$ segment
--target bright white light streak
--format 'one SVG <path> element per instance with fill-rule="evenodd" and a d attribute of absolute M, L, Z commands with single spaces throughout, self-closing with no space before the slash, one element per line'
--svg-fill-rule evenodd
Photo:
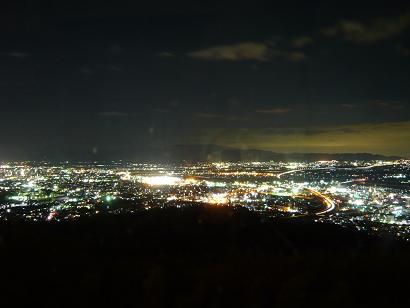
<path fill-rule="evenodd" d="M 142 177 L 141 182 L 152 186 L 167 186 L 176 185 L 180 183 L 181 183 L 182 179 L 178 177 L 168 176 L 149 176 L 147 177 Z"/>

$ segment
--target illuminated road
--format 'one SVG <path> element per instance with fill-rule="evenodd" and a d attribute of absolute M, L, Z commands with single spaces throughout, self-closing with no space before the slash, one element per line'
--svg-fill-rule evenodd
<path fill-rule="evenodd" d="M 315 213 L 316 215 L 320 215 L 327 214 L 335 210 L 336 210 L 336 203 L 329 197 L 323 194 L 316 190 L 309 188 L 305 188 L 308 190 L 313 194 L 323 200 L 323 202 L 326 206 L 326 208 L 322 211 Z"/>
<path fill-rule="evenodd" d="M 290 174 L 306 170 L 304 169 L 294 169 L 296 170 L 292 170 L 284 172 L 281 173 L 276 175 L 276 177 L 280 179 L 283 175 Z"/>
<path fill-rule="evenodd" d="M 283 175 L 291 174 L 293 173 L 305 171 L 326 170 L 335 170 L 338 168 L 332 167 L 325 167 L 323 168 L 302 169 L 298 169 L 286 171 L 275 175 L 276 177 L 280 179 Z M 365 169 L 371 169 L 377 167 L 392 165 L 393 165 L 396 163 L 384 164 L 377 163 L 369 166 L 362 166 L 346 168 L 341 168 L 339 169 L 346 170 Z"/>
<path fill-rule="evenodd" d="M 336 203 L 329 197 L 312 188 L 305 188 L 308 190 L 313 194 L 318 197 L 322 200 L 326 207 L 325 209 L 319 212 L 315 213 L 317 215 L 322 215 L 330 213 L 336 210 L 337 208 Z M 309 170 L 333 170 L 337 168 L 331 167 L 324 168 L 306 169 L 298 169 L 286 171 L 275 175 L 279 180 L 282 176 L 286 175 L 304 171 Z M 366 166 L 360 166 L 352 168 L 342 168 L 346 170 L 363 169 L 371 169 L 377 167 L 384 166 L 387 164 L 383 164 L 377 163 L 372 165 Z"/>
<path fill-rule="evenodd" d="M 303 169 L 298 169 L 287 171 L 277 174 L 276 173 L 276 177 L 280 179 L 283 175 L 291 174 L 293 173 L 305 171 L 325 170 L 331 170 L 336 168 L 332 167 L 323 167 L 325 168 L 321 168 Z"/>
<path fill-rule="evenodd" d="M 322 200 L 326 207 L 325 209 L 319 212 L 315 213 L 315 215 L 321 215 L 330 213 L 336 210 L 336 205 L 334 201 L 332 199 L 316 190 L 311 188 L 305 188 L 313 194 L 318 197 Z M 281 173 L 276 175 L 276 177 L 280 179 L 283 175 L 286 175 L 298 172 L 300 172 L 308 170 L 324 170 L 335 169 L 333 168 L 317 168 L 315 169 L 298 169 L 287 171 Z M 377 165 L 372 165 L 364 168 L 372 168 L 376 166 Z"/>

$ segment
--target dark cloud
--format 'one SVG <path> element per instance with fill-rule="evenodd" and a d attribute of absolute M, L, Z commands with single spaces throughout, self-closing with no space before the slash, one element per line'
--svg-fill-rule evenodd
<path fill-rule="evenodd" d="M 124 48 L 117 44 L 113 44 L 115 45 L 111 45 L 108 49 L 108 52 L 114 54 L 119 54 L 123 52 L 124 50 Z"/>
<path fill-rule="evenodd" d="M 85 75 L 92 75 L 102 71 L 118 72 L 122 72 L 122 68 L 120 66 L 112 64 L 85 64 L 79 68 L 80 73 L 84 74 Z"/>
<path fill-rule="evenodd" d="M 324 28 L 321 32 L 326 36 L 331 37 L 340 36 L 347 41 L 358 43 L 372 43 L 384 40 L 389 39 L 402 33 L 407 28 L 410 26 L 410 11 L 401 15 L 393 17 L 380 17 L 367 22 L 348 20 L 342 20 L 332 27 Z"/>
<path fill-rule="evenodd" d="M 231 61 L 241 61 L 246 60 L 263 61 L 267 61 L 269 57 L 270 53 L 270 49 L 267 44 L 254 42 L 245 42 L 232 45 L 225 45 L 215 46 L 194 51 L 188 53 L 187 55 L 192 58 L 196 59 L 205 60 L 211 60 L 216 61 L 220 60 Z"/>
<path fill-rule="evenodd" d="M 162 58 L 171 58 L 175 56 L 173 53 L 165 51 L 158 53 L 158 56 Z"/>
<path fill-rule="evenodd" d="M 400 109 L 405 109 L 405 105 L 404 102 L 400 101 L 380 100 L 372 100 L 367 102 L 358 104 L 348 104 L 344 103 L 340 105 L 342 108 L 347 109 L 361 109 L 366 111 L 368 112 L 372 111 L 369 109 L 383 109 L 393 111 L 402 110 Z"/>
<path fill-rule="evenodd" d="M 222 118 L 223 116 L 219 114 L 209 113 L 198 113 L 194 114 L 195 117 L 200 118 L 212 119 L 215 118 Z"/>
<path fill-rule="evenodd" d="M 106 67 L 108 68 L 106 69 L 117 72 L 121 72 L 122 70 L 122 68 L 116 65 L 110 65 Z"/>
<path fill-rule="evenodd" d="M 216 61 L 252 61 L 263 62 L 268 61 L 273 58 L 281 58 L 293 62 L 299 62 L 306 59 L 306 54 L 300 51 L 295 51 L 277 48 L 267 43 L 245 42 L 232 45 L 223 45 L 210 47 L 187 53 L 188 57 L 201 60 Z"/>
<path fill-rule="evenodd" d="M 308 45 L 313 43 L 313 41 L 312 37 L 308 36 L 302 36 L 294 38 L 291 42 L 292 46 L 296 48 L 302 48 Z"/>
<path fill-rule="evenodd" d="M 153 112 L 162 113 L 168 113 L 172 112 L 172 110 L 167 108 L 156 108 L 152 109 Z"/>
<path fill-rule="evenodd" d="M 135 115 L 134 113 L 130 113 L 115 111 L 109 111 L 105 112 L 102 112 L 98 113 L 98 116 L 103 117 L 111 117 L 115 118 L 134 117 Z"/>
<path fill-rule="evenodd" d="M 339 106 L 343 107 L 341 108 L 352 109 L 358 108 L 358 105 L 352 104 L 350 104 L 344 103 Z"/>
<path fill-rule="evenodd" d="M 360 132 L 356 129 L 349 127 L 347 127 L 335 128 L 332 127 L 328 129 L 324 128 L 309 128 L 302 130 L 302 133 L 308 136 L 312 136 L 317 135 L 332 133 L 356 133 Z"/>
<path fill-rule="evenodd" d="M 26 58 L 30 56 L 30 54 L 25 52 L 12 51 L 14 52 L 9 52 L 5 54 L 11 57 L 18 58 Z"/>
<path fill-rule="evenodd" d="M 292 109 L 290 108 L 282 107 L 284 108 L 278 107 L 277 108 L 265 109 L 256 110 L 256 113 L 260 113 L 276 115 L 281 115 L 286 114 L 292 111 Z"/>
<path fill-rule="evenodd" d="M 400 45 L 399 47 L 398 45 L 398 50 L 400 54 L 407 56 L 410 56 L 410 48 L 406 47 Z"/>
<path fill-rule="evenodd" d="M 290 51 L 288 52 L 282 52 L 282 55 L 288 60 L 292 62 L 299 62 L 304 60 L 308 57 L 307 56 L 305 53 L 298 51 Z"/>
<path fill-rule="evenodd" d="M 84 74 L 85 75 L 90 75 L 94 74 L 95 71 L 92 69 L 86 66 L 84 66 L 80 68 L 80 73 Z"/>
<path fill-rule="evenodd" d="M 387 109 L 393 110 L 397 110 L 404 109 L 405 108 L 403 104 L 401 102 L 393 101 L 376 100 L 374 101 L 369 102 L 369 105 L 373 107 L 377 107 Z"/>

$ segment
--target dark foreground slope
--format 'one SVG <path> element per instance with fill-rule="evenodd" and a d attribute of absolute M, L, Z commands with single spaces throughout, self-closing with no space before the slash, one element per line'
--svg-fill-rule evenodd
<path fill-rule="evenodd" d="M 5 303 L 25 301 L 58 306 L 65 304 L 93 304 L 116 307 L 124 306 L 165 307 L 177 306 L 182 307 L 202 306 L 211 307 L 257 307 L 317 305 L 346 306 L 350 304 L 383 304 L 390 305 L 399 300 L 410 302 L 407 292 L 410 269 L 410 251 L 406 244 L 392 240 L 375 238 L 333 226 L 293 220 L 273 221 L 262 221 L 258 216 L 244 210 L 205 208 L 153 211 L 131 216 L 106 216 L 66 223 L 46 224 L 36 224 L 11 222 L 0 225 L 1 302 Z"/>

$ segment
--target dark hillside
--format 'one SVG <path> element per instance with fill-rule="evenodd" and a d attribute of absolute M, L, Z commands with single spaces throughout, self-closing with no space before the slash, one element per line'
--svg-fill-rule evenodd
<path fill-rule="evenodd" d="M 151 211 L 132 216 L 105 216 L 64 223 L 40 223 L 8 222 L 0 225 L 0 258 L 2 266 L 2 276 L 1 297 L 3 302 L 15 302 L 26 301 L 59 306 L 63 304 L 89 304 L 108 305 L 113 307 L 132 306 L 154 307 L 161 306 L 251 307 L 294 306 L 324 304 L 334 306 L 342 306 L 354 304 L 390 304 L 399 299 L 409 301 L 407 294 L 407 278 L 410 271 L 410 250 L 407 244 L 390 239 L 375 238 L 331 225 L 318 224 L 302 220 L 261 220 L 259 216 L 242 209 L 210 208 L 193 208 L 180 210 Z"/>

